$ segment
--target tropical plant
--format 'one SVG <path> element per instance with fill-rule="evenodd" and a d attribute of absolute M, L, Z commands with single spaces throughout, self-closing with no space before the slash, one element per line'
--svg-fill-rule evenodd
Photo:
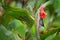
<path fill-rule="evenodd" d="M 60 0 L 0 0 L 0 40 L 60 40 Z M 46 13 L 47 14 L 46 18 L 43 14 L 42 18 L 43 17 L 44 28 L 42 25 L 41 27 L 41 19 L 40 21 L 41 17 L 41 14 L 38 13 L 44 13 L 42 14 Z M 43 9 L 40 9 L 42 5 Z M 41 11 L 42 10 L 44 11 Z"/>

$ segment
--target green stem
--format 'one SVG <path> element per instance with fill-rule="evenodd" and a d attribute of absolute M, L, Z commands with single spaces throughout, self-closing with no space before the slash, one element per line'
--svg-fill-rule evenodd
<path fill-rule="evenodd" d="M 45 8 L 47 6 L 52 4 L 52 2 L 50 1 L 48 1 L 43 4 L 41 5 Z"/>

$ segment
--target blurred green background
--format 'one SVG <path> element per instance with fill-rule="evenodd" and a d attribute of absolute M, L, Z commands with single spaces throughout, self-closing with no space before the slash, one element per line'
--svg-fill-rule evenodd
<path fill-rule="evenodd" d="M 40 30 L 39 35 L 40 39 L 38 40 L 60 40 L 60 0 L 0 0 L 0 40 L 37 40 L 36 37 L 37 39 L 36 35 L 37 31 L 36 25 L 37 23 L 36 19 L 37 21 L 37 15 L 38 13 L 36 12 L 40 12 L 38 10 L 42 4 L 45 8 L 44 9 L 44 11 L 45 11 L 47 15 L 46 18 L 43 19 L 44 25 L 44 26 L 43 28 L 40 24 Z"/>

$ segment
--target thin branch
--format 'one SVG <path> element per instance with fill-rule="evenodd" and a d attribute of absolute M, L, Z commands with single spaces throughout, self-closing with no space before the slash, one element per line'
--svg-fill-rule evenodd
<path fill-rule="evenodd" d="M 40 32 L 40 23 L 39 23 L 39 20 L 40 20 L 39 13 L 38 13 L 38 18 L 37 18 L 37 34 L 36 34 L 36 40 L 39 40 L 41 38 L 38 36 L 41 35 L 39 33 Z M 39 12 L 39 11 L 38 11 Z"/>

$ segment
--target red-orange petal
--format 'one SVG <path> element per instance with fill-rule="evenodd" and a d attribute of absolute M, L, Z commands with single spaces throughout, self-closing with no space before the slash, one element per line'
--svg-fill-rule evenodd
<path fill-rule="evenodd" d="M 46 14 L 43 7 L 40 7 L 40 13 L 39 11 L 40 15 L 40 19 L 41 17 L 42 19 L 46 17 Z"/>

